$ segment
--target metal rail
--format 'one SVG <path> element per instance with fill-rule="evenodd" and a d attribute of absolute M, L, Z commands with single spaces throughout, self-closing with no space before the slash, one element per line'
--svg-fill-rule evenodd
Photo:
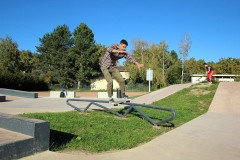
<path fill-rule="evenodd" d="M 125 102 L 121 102 L 122 105 L 126 105 L 124 107 L 126 110 L 127 111 L 123 114 L 121 114 L 109 108 L 104 106 L 101 104 L 99 103 L 109 103 L 109 101 L 108 100 L 104 100 L 86 99 L 67 99 L 66 103 L 71 107 L 80 112 L 84 112 L 89 109 L 92 105 L 95 105 L 112 113 L 120 117 L 125 117 L 125 116 L 133 111 L 135 111 L 137 112 L 141 115 L 148 121 L 153 125 L 158 126 L 164 123 L 174 120 L 176 116 L 176 113 L 174 109 L 157 106 L 142 104 Z M 137 108 L 138 106 L 160 110 L 164 111 L 171 112 L 171 117 L 156 122 L 141 110 L 138 108 Z M 70 101 L 77 101 L 86 102 L 90 102 L 86 107 L 82 109 L 70 103 Z"/>

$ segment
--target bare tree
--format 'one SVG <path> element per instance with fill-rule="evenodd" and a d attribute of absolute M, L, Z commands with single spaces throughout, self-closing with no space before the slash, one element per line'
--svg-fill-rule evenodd
<path fill-rule="evenodd" d="M 183 83 L 184 75 L 184 63 L 187 57 L 188 57 L 189 51 L 191 47 L 191 42 L 192 44 L 189 34 L 185 34 L 180 42 L 179 46 L 180 50 L 180 54 L 182 55 L 182 70 L 181 83 Z"/>
<path fill-rule="evenodd" d="M 148 42 L 144 41 L 145 40 L 136 39 L 132 41 L 134 42 L 133 43 L 135 47 L 135 50 L 141 54 L 141 63 L 144 63 L 144 52 L 148 47 L 149 46 Z"/>

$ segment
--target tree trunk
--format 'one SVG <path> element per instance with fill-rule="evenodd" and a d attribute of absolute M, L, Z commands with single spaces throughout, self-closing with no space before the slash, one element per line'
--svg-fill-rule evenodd
<path fill-rule="evenodd" d="M 181 80 L 181 84 L 183 84 L 183 80 L 184 76 L 183 78 L 184 74 L 184 63 L 183 65 L 184 61 L 183 60 L 182 65 L 182 73 Z"/>
<path fill-rule="evenodd" d="M 78 81 L 77 88 L 80 89 L 80 81 Z"/>

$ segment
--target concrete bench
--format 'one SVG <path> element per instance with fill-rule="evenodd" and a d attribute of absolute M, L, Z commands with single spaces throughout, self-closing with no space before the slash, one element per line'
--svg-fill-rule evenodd
<path fill-rule="evenodd" d="M 64 98 L 75 98 L 76 96 L 75 97 L 76 93 L 77 92 L 71 91 L 66 91 L 68 92 L 64 91 L 66 97 Z M 60 98 L 60 95 L 61 91 L 50 91 L 50 97 L 53 98 Z"/>
<path fill-rule="evenodd" d="M 224 78 L 223 78 L 216 79 L 220 82 L 234 82 L 234 79 Z"/>
<path fill-rule="evenodd" d="M 50 129 L 50 123 L 46 121 L 34 119 L 31 119 L 3 113 L 0 113 L 0 128 L 1 128 L 33 137 L 21 141 L 17 141 L 0 145 L 0 159 L 17 159 L 21 157 L 27 156 L 35 153 L 45 151 L 49 149 Z"/>
<path fill-rule="evenodd" d="M 6 100 L 6 96 L 0 96 L 0 102 L 5 102 Z"/>
<path fill-rule="evenodd" d="M 0 88 L 0 94 L 15 96 L 19 97 L 30 98 L 38 98 L 38 93 L 36 93 L 25 91 L 16 90 L 10 89 Z"/>
<path fill-rule="evenodd" d="M 98 92 L 98 98 L 108 98 L 108 93 L 106 92 Z M 117 98 L 117 92 L 113 92 L 113 94 L 112 98 Z"/>
<path fill-rule="evenodd" d="M 221 82 L 234 82 L 236 78 L 237 79 L 239 76 L 240 78 L 240 75 L 230 74 L 214 74 L 213 77 L 214 80 Z M 193 83 L 197 83 L 202 82 L 207 80 L 207 76 L 203 74 L 193 74 L 191 77 L 191 82 Z"/>

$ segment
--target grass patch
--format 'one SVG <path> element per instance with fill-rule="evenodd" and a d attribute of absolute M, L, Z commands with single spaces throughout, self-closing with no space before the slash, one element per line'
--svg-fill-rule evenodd
<path fill-rule="evenodd" d="M 217 88 L 218 84 L 214 84 L 210 85 L 206 84 L 198 84 L 182 90 L 166 98 L 156 102 L 153 105 L 166 107 L 175 109 L 176 113 L 176 118 L 173 122 L 162 125 L 164 126 L 155 127 L 153 126 L 139 115 L 134 112 L 125 118 L 120 118 L 105 111 L 87 111 L 87 113 L 82 113 L 75 111 L 59 113 L 41 113 L 23 114 L 20 116 L 45 120 L 50 121 L 51 130 L 50 131 L 50 151 L 71 150 L 77 150 L 89 152 L 102 152 L 106 151 L 127 149 L 132 148 L 149 141 L 156 137 L 177 127 L 199 116 L 207 111 Z M 163 118 L 166 116 L 170 116 L 165 112 L 159 112 L 153 109 L 140 108 L 141 110 L 148 114 L 152 118 L 159 120 L 159 118 Z M 118 112 L 124 112 L 124 110 L 119 109 Z"/>

